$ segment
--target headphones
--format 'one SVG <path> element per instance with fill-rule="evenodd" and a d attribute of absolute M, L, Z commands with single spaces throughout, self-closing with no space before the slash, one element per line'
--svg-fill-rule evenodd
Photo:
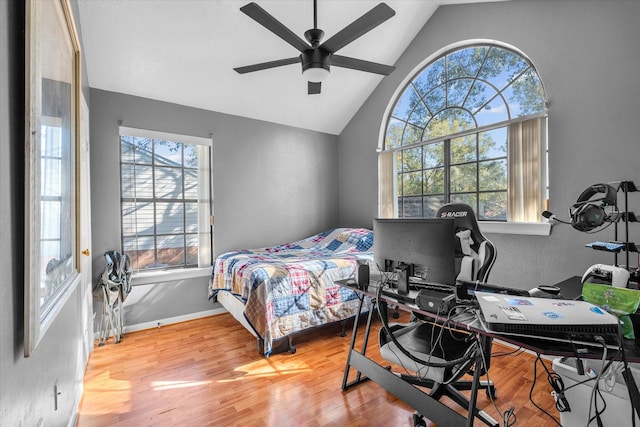
<path fill-rule="evenodd" d="M 583 191 L 578 198 L 576 202 L 569 210 L 571 218 L 571 224 L 576 230 L 584 232 L 589 232 L 611 220 L 610 216 L 606 214 L 604 207 L 609 206 L 616 206 L 617 202 L 617 190 L 610 185 L 601 183 L 592 185 Z M 593 197 L 602 193 L 602 197 L 593 199 Z"/>

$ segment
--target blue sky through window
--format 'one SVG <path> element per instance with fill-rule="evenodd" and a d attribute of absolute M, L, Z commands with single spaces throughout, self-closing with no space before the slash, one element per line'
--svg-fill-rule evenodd
<path fill-rule="evenodd" d="M 498 46 L 475 46 L 464 48 L 451 52 L 436 60 L 416 75 L 398 99 L 387 126 L 385 149 L 391 149 L 442 136 L 429 130 L 433 121 L 442 120 L 457 121 L 452 130 L 462 130 L 507 121 L 520 116 L 534 114 L 544 110 L 544 94 L 541 82 L 535 70 L 527 59 L 514 52 Z M 424 133 L 418 129 L 425 129 Z"/>

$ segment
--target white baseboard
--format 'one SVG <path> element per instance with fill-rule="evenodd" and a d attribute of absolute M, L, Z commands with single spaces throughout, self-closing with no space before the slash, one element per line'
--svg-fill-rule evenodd
<path fill-rule="evenodd" d="M 148 322 L 141 323 L 133 325 L 128 325 L 124 327 L 124 334 L 147 329 L 157 328 L 163 326 L 206 317 L 227 312 L 227 310 L 222 307 L 213 309 L 169 318 L 160 319 Z"/>
<path fill-rule="evenodd" d="M 174 317 L 159 319 L 153 321 L 124 326 L 123 331 L 125 334 L 142 330 L 157 328 L 168 325 L 182 322 L 211 316 L 229 312 L 223 307 L 213 309 L 204 311 L 196 312 Z M 94 340 L 99 340 L 99 331 L 94 331 Z"/>

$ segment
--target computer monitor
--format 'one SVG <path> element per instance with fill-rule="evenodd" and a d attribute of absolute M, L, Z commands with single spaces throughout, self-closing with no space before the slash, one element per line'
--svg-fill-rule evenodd
<path fill-rule="evenodd" d="M 380 270 L 397 273 L 398 293 L 408 293 L 409 280 L 413 277 L 425 282 L 455 285 L 456 275 L 456 260 L 455 253 L 456 241 L 454 220 L 449 218 L 404 218 L 382 219 L 374 219 L 373 227 L 374 233 L 374 261 Z"/>

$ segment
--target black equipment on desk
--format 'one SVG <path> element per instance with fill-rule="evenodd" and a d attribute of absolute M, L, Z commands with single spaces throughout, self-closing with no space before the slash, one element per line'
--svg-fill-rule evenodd
<path fill-rule="evenodd" d="M 456 298 L 454 292 L 444 292 L 434 289 L 424 288 L 419 291 L 415 299 L 415 303 L 420 309 L 434 313 L 446 314 L 456 305 Z"/>
<path fill-rule="evenodd" d="M 421 309 L 430 312 L 443 314 L 449 311 L 456 304 L 456 285 L 451 285 L 436 283 L 432 283 L 416 278 L 412 278 L 407 286 L 402 281 L 403 279 L 397 276 L 384 279 L 380 276 L 373 276 L 372 283 L 383 286 L 381 293 L 386 296 L 397 300 L 401 302 L 415 304 Z M 404 285 L 411 291 L 405 294 L 399 291 Z M 386 285 L 391 289 L 384 289 Z"/>
<path fill-rule="evenodd" d="M 521 289 L 500 286 L 487 283 L 482 283 L 478 281 L 470 281 L 458 280 L 456 284 L 456 292 L 458 299 L 469 301 L 475 300 L 475 293 L 476 291 L 501 294 L 527 297 L 530 296 L 529 291 Z"/>
<path fill-rule="evenodd" d="M 357 260 L 356 281 L 359 289 L 366 290 L 369 285 L 370 279 L 370 270 L 369 266 L 366 261 L 362 260 Z"/>
<path fill-rule="evenodd" d="M 417 277 L 430 282 L 453 284 L 456 278 L 456 263 L 455 250 L 456 242 L 454 219 L 416 218 L 388 218 L 384 219 L 374 219 L 373 228 L 375 237 L 374 242 L 374 259 L 379 268 L 385 272 L 395 273 L 398 293 L 408 295 L 410 282 Z"/>

